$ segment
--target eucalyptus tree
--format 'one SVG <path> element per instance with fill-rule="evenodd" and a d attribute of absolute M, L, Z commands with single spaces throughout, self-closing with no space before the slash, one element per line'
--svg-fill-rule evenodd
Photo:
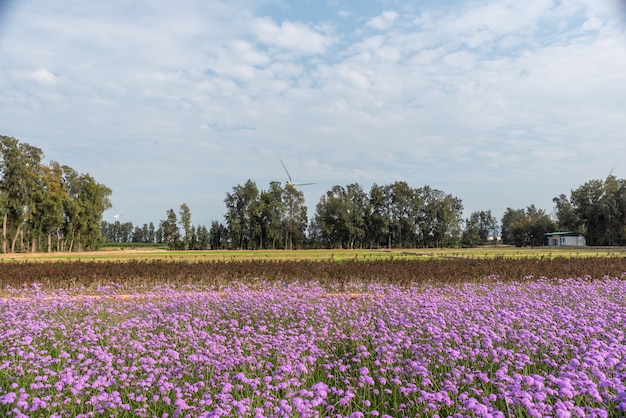
<path fill-rule="evenodd" d="M 134 227 L 133 223 L 129 221 L 125 222 L 120 222 L 119 220 L 115 220 L 113 224 L 112 230 L 114 238 L 112 242 L 119 242 L 123 243 L 132 242 L 133 240 L 132 236 L 133 236 Z"/>
<path fill-rule="evenodd" d="M 370 247 L 384 245 L 390 247 L 413 247 L 417 245 L 446 245 L 461 235 L 461 214 L 463 207 L 460 199 L 426 186 L 421 189 L 413 189 L 405 182 L 398 181 L 390 185 L 384 186 L 373 185 L 368 196 L 358 184 L 349 184 L 346 188 L 336 185 L 321 198 L 317 206 L 312 230 L 316 239 L 320 240 L 322 245 L 347 248 L 362 247 L 364 243 Z"/>
<path fill-rule="evenodd" d="M 615 245 L 626 245 L 626 180 L 622 179 L 617 179 L 614 175 L 609 175 L 605 180 L 603 187 L 604 191 L 601 201 L 601 205 L 600 210 L 602 213 L 604 235 L 602 237 L 603 244 L 612 246 Z"/>
<path fill-rule="evenodd" d="M 554 231 L 556 228 L 554 221 L 546 211 L 535 207 L 536 206 L 532 204 L 526 208 L 526 215 L 530 221 L 530 227 L 528 234 L 530 241 L 530 245 L 535 246 L 540 246 L 545 244 L 545 234 Z"/>
<path fill-rule="evenodd" d="M 571 192 L 571 202 L 576 208 L 580 221 L 584 227 L 587 243 L 590 245 L 600 245 L 603 243 L 602 236 L 604 234 L 603 227 L 603 215 L 601 210 L 602 206 L 602 200 L 604 192 L 604 185 L 602 180 L 596 179 L 587 182 Z"/>
<path fill-rule="evenodd" d="M 555 205 L 555 214 L 557 222 L 557 227 L 560 231 L 575 232 L 582 232 L 582 223 L 575 207 L 571 200 L 564 194 L 560 194 L 558 197 L 552 198 Z"/>
<path fill-rule="evenodd" d="M 46 237 L 47 243 L 47 252 L 53 251 L 53 234 L 56 238 L 56 250 L 59 250 L 59 239 L 64 222 L 64 202 L 69 199 L 68 190 L 64 187 L 63 180 L 63 167 L 57 162 L 52 161 L 49 166 L 43 165 L 43 189 L 38 202 L 41 230 Z"/>
<path fill-rule="evenodd" d="M 472 212 L 469 218 L 465 222 L 465 228 L 462 237 L 462 243 L 466 246 L 474 246 L 487 243 L 490 238 L 495 239 L 495 235 L 497 231 L 497 219 L 492 214 L 490 209 L 486 211 L 478 211 Z"/>
<path fill-rule="evenodd" d="M 322 246 L 330 248 L 342 248 L 348 239 L 348 226 L 347 191 L 341 186 L 335 185 L 321 197 L 316 207 L 316 211 L 314 215 L 314 227 L 317 232 L 317 239 L 321 241 Z"/>
<path fill-rule="evenodd" d="M 370 189 L 367 202 L 365 221 L 366 223 L 366 240 L 370 248 L 373 247 L 379 248 L 382 244 L 384 246 L 389 245 L 388 239 L 390 239 L 390 216 L 388 210 L 389 205 L 385 191 L 385 187 L 374 184 Z"/>
<path fill-rule="evenodd" d="M 303 193 L 295 188 L 294 184 L 287 183 L 283 190 L 282 199 L 283 204 L 286 208 L 285 214 L 282 219 L 285 236 L 285 249 L 302 248 L 306 239 L 306 231 L 308 224 L 307 210 Z"/>
<path fill-rule="evenodd" d="M 390 224 L 389 247 L 401 247 L 414 246 L 416 233 L 416 221 L 420 207 L 419 190 L 413 189 L 405 181 L 397 181 L 385 188 Z"/>
<path fill-rule="evenodd" d="M 74 170 L 55 162 L 45 165 L 41 163 L 43 152 L 38 148 L 9 137 L 0 137 L 2 178 L 0 184 L 1 195 L 4 201 L 3 240 L 3 250 L 7 253 L 7 229 L 12 235 L 10 252 L 14 252 L 18 249 L 36 251 L 45 247 L 50 252 L 53 248 L 53 236 L 56 237 L 56 250 L 75 249 L 97 249 L 103 242 L 100 227 L 102 213 L 110 207 L 109 197 L 112 190 L 98 183 L 89 174 L 79 174 Z M 41 241 L 45 238 L 47 242 L 45 246 Z"/>
<path fill-rule="evenodd" d="M 239 185 L 235 186 L 232 193 L 227 193 L 225 201 L 227 211 L 225 215 L 225 219 L 227 224 L 232 247 L 240 249 L 247 248 L 252 238 L 251 208 L 254 206 L 259 194 L 259 191 L 256 185 L 252 180 L 248 180 L 243 186 Z"/>
<path fill-rule="evenodd" d="M 180 207 L 179 212 L 180 218 L 179 222 L 181 227 L 184 234 L 182 237 L 181 242 L 182 249 L 185 250 L 193 249 L 193 246 L 191 242 L 194 234 L 191 218 L 191 212 L 189 206 L 184 202 Z"/>
<path fill-rule="evenodd" d="M 216 250 L 225 248 L 227 245 L 227 239 L 228 231 L 226 227 L 217 221 L 212 221 L 209 231 L 209 245 L 211 249 Z"/>
<path fill-rule="evenodd" d="M 570 201 L 577 215 L 589 245 L 626 245 L 626 180 L 617 178 L 610 174 L 605 180 L 591 180 L 572 191 Z"/>
<path fill-rule="evenodd" d="M 166 219 L 161 221 L 160 226 L 163 236 L 163 240 L 170 250 L 177 250 L 181 248 L 181 237 L 179 229 L 178 224 L 176 213 L 173 209 L 169 209 L 166 214 Z"/>
<path fill-rule="evenodd" d="M 210 248 L 210 234 L 208 229 L 203 225 L 201 225 L 196 228 L 196 241 L 194 249 L 201 250 L 205 250 Z"/>
<path fill-rule="evenodd" d="M 479 227 L 478 212 L 473 212 L 470 216 L 465 222 L 465 227 L 463 232 L 461 241 L 463 246 L 468 247 L 474 247 L 481 243 L 481 239 L 479 233 Z"/>
<path fill-rule="evenodd" d="M 131 242 L 136 243 L 142 243 L 143 241 L 144 233 L 143 228 L 139 226 L 135 226 L 133 231 L 132 234 Z"/>
<path fill-rule="evenodd" d="M 504 244 L 513 244 L 515 243 L 521 245 L 524 240 L 523 236 L 520 236 L 520 232 L 524 232 L 520 226 L 525 216 L 525 209 L 515 209 L 508 207 L 503 215 L 501 219 L 501 237 Z"/>
<path fill-rule="evenodd" d="M 147 237 L 146 235 L 147 241 L 145 242 L 151 243 L 155 243 L 156 241 L 156 237 L 155 226 L 153 222 L 150 222 L 146 228 L 144 224 L 144 230 L 148 231 L 147 232 Z"/>
<path fill-rule="evenodd" d="M 368 197 L 359 184 L 355 183 L 344 187 L 336 185 L 322 197 L 316 207 L 316 212 L 314 218 L 314 224 L 318 237 L 326 247 L 350 248 L 361 247 L 366 236 L 368 201 Z"/>
<path fill-rule="evenodd" d="M 93 177 L 87 174 L 80 174 L 77 179 L 78 181 L 78 189 L 74 197 L 79 214 L 79 218 L 73 228 L 75 242 L 77 245 L 77 251 L 98 249 L 102 244 L 103 240 L 99 225 L 104 211 L 112 207 L 108 197 L 111 195 L 111 189 L 95 181 Z"/>
<path fill-rule="evenodd" d="M 189 234 L 188 243 L 186 249 L 189 250 L 197 250 L 198 248 L 198 242 L 197 229 L 196 227 L 192 225 L 190 229 Z M 187 240 L 187 235 L 186 233 L 185 240 Z"/>
<path fill-rule="evenodd" d="M 150 223 L 143 223 L 142 227 L 138 227 L 138 231 L 135 235 L 136 242 L 145 243 L 155 243 L 155 234 L 154 225 L 151 221 Z"/>
<path fill-rule="evenodd" d="M 2 252 L 7 254 L 7 234 L 8 212 L 8 197 L 4 190 L 0 189 L 0 214 L 2 217 L 2 233 L 0 237 L 2 241 Z"/>
<path fill-rule="evenodd" d="M 423 246 L 436 247 L 450 246 L 453 242 L 461 237 L 462 214 L 463 208 L 462 201 L 458 198 L 437 189 L 433 189 L 428 186 L 424 186 L 421 190 L 422 202 L 421 206 L 422 208 L 418 223 L 420 227 L 420 234 L 419 238 Z"/>
<path fill-rule="evenodd" d="M 284 191 L 279 181 L 271 181 L 268 191 L 261 191 L 253 209 L 253 213 L 255 217 L 256 233 L 259 248 L 269 248 L 273 249 L 278 248 L 283 241 L 283 228 L 282 219 L 285 217 L 287 208 L 282 198 Z"/>
<path fill-rule="evenodd" d="M 368 195 L 358 183 L 348 184 L 346 191 L 346 202 L 348 211 L 347 216 L 348 248 L 362 248 L 366 233 L 367 223 Z"/>
<path fill-rule="evenodd" d="M 517 209 L 507 208 L 501 220 L 502 242 L 509 244 L 513 244 L 517 246 L 536 246 L 544 244 L 544 237 L 546 233 L 554 231 L 555 225 L 553 221 L 547 213 L 542 209 L 537 209 L 533 203 L 525 209 Z"/>
<path fill-rule="evenodd" d="M 41 189 L 41 160 L 43 156 L 42 150 L 29 144 L 21 143 L 15 138 L 0 135 L 0 152 L 1 156 L 0 167 L 2 174 L 0 185 L 5 203 L 3 227 L 3 250 L 7 253 L 7 232 L 12 234 L 10 251 L 14 253 L 18 242 L 22 244 L 21 239 L 24 235 L 23 230 L 27 220 L 33 221 L 35 204 L 37 196 Z"/>

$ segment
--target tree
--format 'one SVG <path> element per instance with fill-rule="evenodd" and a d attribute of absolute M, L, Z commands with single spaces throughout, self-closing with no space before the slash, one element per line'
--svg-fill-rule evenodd
<path fill-rule="evenodd" d="M 150 222 L 147 229 L 147 241 L 145 242 L 151 243 L 155 243 L 156 241 L 156 236 L 155 227 L 153 223 L 154 222 Z"/>
<path fill-rule="evenodd" d="M 274 249 L 278 247 L 283 238 L 283 231 L 281 219 L 286 215 L 286 208 L 282 200 L 282 196 L 284 192 L 280 182 L 271 181 L 269 191 L 261 191 L 259 197 L 253 210 L 256 228 L 255 229 L 259 248 L 270 248 Z"/>
<path fill-rule="evenodd" d="M 387 201 L 387 195 L 385 192 L 385 187 L 374 184 L 370 190 L 368 198 L 368 205 L 366 209 L 366 239 L 369 244 L 369 248 L 374 247 L 378 248 L 382 245 L 387 245 L 390 234 L 390 218 L 387 209 L 389 205 Z"/>
<path fill-rule="evenodd" d="M 164 241 L 167 245 L 170 250 L 177 250 L 181 248 L 181 241 L 180 232 L 178 228 L 177 216 L 173 209 L 169 209 L 167 212 L 167 216 L 166 220 L 162 220 L 160 224 L 163 232 L 163 237 Z"/>
<path fill-rule="evenodd" d="M 423 208 L 420 197 L 420 190 L 413 189 L 405 181 L 397 181 L 385 188 L 386 196 L 385 200 L 388 204 L 389 222 L 390 229 L 388 247 L 390 248 L 393 246 L 402 248 L 415 245 L 416 233 L 417 228 L 416 221 L 418 220 L 420 208 Z"/>
<path fill-rule="evenodd" d="M 601 208 L 603 215 L 605 233 L 603 237 L 603 242 L 607 245 L 626 245 L 626 180 L 618 179 L 613 175 L 609 175 L 604 182 L 604 192 L 601 201 Z"/>
<path fill-rule="evenodd" d="M 318 238 L 324 247 L 331 248 L 343 248 L 345 244 L 349 239 L 347 191 L 341 186 L 335 184 L 325 195 L 321 197 L 319 202 L 316 206 L 316 211 L 314 215 L 314 223 L 313 227 L 317 232 Z"/>
<path fill-rule="evenodd" d="M 70 251 L 94 250 L 100 247 L 104 241 L 100 227 L 103 212 L 112 206 L 108 198 L 112 191 L 107 187 L 98 183 L 89 174 L 79 174 L 69 167 L 63 165 L 64 182 L 69 198 L 64 203 L 65 222 L 63 230 L 63 249 Z"/>
<path fill-rule="evenodd" d="M 463 206 L 461 200 L 438 189 L 433 189 L 428 186 L 424 186 L 423 188 L 415 191 L 414 206 L 417 213 L 416 222 L 418 229 L 418 242 L 425 247 L 437 247 L 448 246 L 455 242 L 458 246 L 458 241 L 461 236 L 462 214 Z"/>
<path fill-rule="evenodd" d="M 287 208 L 286 214 L 283 219 L 285 235 L 285 248 L 290 250 L 296 248 L 301 247 L 304 243 L 306 237 L 305 232 L 308 226 L 307 209 L 304 205 L 304 197 L 303 193 L 295 188 L 292 184 L 288 183 L 284 189 L 282 198 L 284 206 Z"/>
<path fill-rule="evenodd" d="M 104 241 L 101 235 L 99 224 L 102 218 L 104 211 L 112 207 L 108 198 L 112 192 L 108 187 L 96 182 L 94 178 L 87 174 L 81 174 L 79 177 L 81 186 L 77 197 L 83 220 L 81 224 L 82 228 L 79 232 L 78 251 L 98 249 Z"/>
<path fill-rule="evenodd" d="M 570 201 L 577 215 L 589 245 L 626 245 L 626 180 L 616 178 L 610 174 L 605 180 L 591 180 L 571 192 Z"/>
<path fill-rule="evenodd" d="M 581 232 L 579 229 L 581 225 L 580 219 L 575 207 L 565 194 L 560 194 L 558 197 L 552 198 L 555 205 L 555 212 L 557 220 L 557 229 L 561 231 L 576 232 Z"/>
<path fill-rule="evenodd" d="M 459 238 L 461 234 L 461 227 L 463 206 L 461 200 L 449 194 L 443 196 L 434 203 L 436 207 L 434 211 L 435 216 L 432 220 L 433 226 L 433 246 L 438 247 L 451 246 L 454 240 Z"/>
<path fill-rule="evenodd" d="M 2 178 L 0 182 L 0 186 L 6 206 L 5 213 L 3 236 L 4 242 L 3 247 L 5 254 L 7 250 L 7 227 L 11 230 L 13 236 L 11 240 L 11 252 L 15 252 L 18 241 L 23 235 L 23 229 L 27 219 L 34 221 L 36 195 L 41 191 L 41 161 L 43 154 L 41 149 L 22 143 L 13 137 L 0 136 L 0 146 Z"/>
<path fill-rule="evenodd" d="M 533 204 L 526 208 L 526 215 L 530 221 L 530 230 L 527 232 L 530 246 L 540 246 L 545 244 L 545 234 L 555 230 L 555 226 L 554 222 L 548 214 L 542 209 L 537 209 Z"/>
<path fill-rule="evenodd" d="M 538 209 L 532 204 L 525 209 L 520 209 L 514 210 L 508 207 L 501 221 L 502 227 L 502 239 L 504 243 L 511 244 L 518 246 L 535 246 L 544 245 L 545 241 L 545 234 L 549 232 L 554 231 L 555 227 L 554 223 L 548 214 L 542 209 Z"/>
<path fill-rule="evenodd" d="M 347 193 L 346 199 L 347 209 L 347 221 L 348 243 L 348 248 L 363 248 L 363 241 L 366 235 L 366 228 L 367 224 L 366 217 L 368 202 L 368 197 L 362 188 L 358 183 L 348 184 L 346 191 Z"/>
<path fill-rule="evenodd" d="M 228 232 L 226 227 L 217 221 L 213 221 L 210 228 L 209 233 L 209 238 L 210 248 L 214 250 L 222 249 L 227 246 L 227 239 L 226 239 Z"/>
<path fill-rule="evenodd" d="M 589 245 L 601 245 L 602 241 L 603 218 L 601 200 L 604 192 L 603 187 L 603 182 L 600 180 L 591 180 L 571 192 L 571 202 L 576 207 L 576 211 L 581 222 L 584 226 L 584 231 L 586 236 L 586 240 Z"/>
<path fill-rule="evenodd" d="M 339 248 L 349 248 L 362 247 L 366 234 L 366 216 L 368 205 L 368 196 L 357 182 L 344 188 L 340 186 L 335 186 L 322 198 L 317 206 L 314 221 L 320 237 L 327 246 L 335 246 Z"/>
<path fill-rule="evenodd" d="M 144 232 L 142 227 L 136 226 L 133 231 L 132 235 L 132 239 L 131 241 L 135 243 L 141 243 L 143 242 Z"/>
<path fill-rule="evenodd" d="M 251 212 L 250 210 L 257 198 L 259 191 L 256 185 L 252 180 L 248 180 L 244 186 L 239 185 L 233 188 L 233 193 L 227 193 L 225 200 L 227 211 L 225 217 L 231 241 L 232 246 L 239 249 L 247 248 L 251 240 Z"/>
<path fill-rule="evenodd" d="M 203 224 L 197 228 L 196 234 L 197 238 L 195 248 L 193 249 L 201 250 L 205 250 L 210 248 L 210 234 L 208 229 Z"/>
<path fill-rule="evenodd" d="M 475 247 L 481 243 L 481 240 L 479 232 L 479 221 L 477 212 L 473 212 L 470 216 L 470 218 L 466 219 L 465 226 L 462 237 L 462 245 L 466 247 Z"/>
<path fill-rule="evenodd" d="M 514 233 L 514 228 L 518 228 L 517 227 L 521 219 L 525 218 L 525 213 L 524 209 L 519 209 L 515 210 L 509 207 L 506 210 L 501 220 L 501 235 L 503 243 L 507 244 L 520 243 L 520 245 L 524 241 L 523 237 L 516 237 Z M 516 229 L 515 233 L 516 231 L 519 235 L 519 229 Z"/>
<path fill-rule="evenodd" d="M 479 211 L 472 212 L 470 216 L 465 223 L 465 229 L 462 238 L 462 242 L 464 246 L 474 247 L 474 246 L 487 243 L 490 238 L 496 239 L 495 235 L 497 230 L 497 222 L 495 217 L 491 214 L 491 210 Z"/>
<path fill-rule="evenodd" d="M 46 236 L 47 242 L 47 252 L 53 251 L 53 233 L 57 240 L 57 251 L 58 249 L 58 238 L 61 234 L 61 230 L 64 222 L 64 202 L 69 199 L 68 191 L 63 185 L 63 169 L 58 162 L 51 162 L 49 166 L 43 166 L 43 189 L 39 196 L 36 204 L 39 208 L 37 212 L 40 214 L 39 222 L 42 233 Z"/>
<path fill-rule="evenodd" d="M 194 233 L 191 220 L 191 212 L 187 204 L 183 203 L 180 207 L 179 211 L 180 219 L 180 225 L 184 234 L 181 241 L 182 249 L 185 250 L 193 249 L 192 241 Z"/>

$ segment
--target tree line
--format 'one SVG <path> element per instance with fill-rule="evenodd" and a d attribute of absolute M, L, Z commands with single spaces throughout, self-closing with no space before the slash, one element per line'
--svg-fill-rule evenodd
<path fill-rule="evenodd" d="M 157 227 L 151 222 L 142 226 L 119 222 L 110 223 L 102 220 L 103 212 L 112 207 L 109 198 L 112 191 L 88 175 L 78 173 L 70 167 L 53 161 L 46 165 L 42 163 L 43 150 L 6 136 L 0 136 L 0 213 L 2 217 L 2 252 L 77 251 L 98 249 L 105 242 L 129 242 L 165 244 L 172 249 L 184 250 L 205 249 L 294 249 L 317 248 L 401 248 L 474 246 L 499 242 L 521 246 L 544 246 L 546 232 L 569 231 L 584 234 L 589 245 L 626 245 L 626 181 L 610 174 L 605 180 L 591 180 L 571 191 L 570 196 L 562 194 L 553 199 L 555 213 L 549 214 L 533 205 L 520 209 L 507 208 L 499 223 L 490 210 L 475 211 L 464 220 L 462 199 L 425 185 L 416 189 L 403 180 L 386 185 L 374 184 L 367 192 L 358 182 L 344 186 L 335 185 L 320 198 L 310 219 L 302 192 L 289 183 L 271 182 L 266 190 L 259 189 L 252 179 L 226 193 L 224 201 L 226 209 L 223 222 L 213 221 L 209 227 L 192 224 L 190 207 L 183 203 L 177 212 L 170 208 Z"/>
<path fill-rule="evenodd" d="M 0 215 L 2 219 L 1 247 L 3 253 L 49 251 L 79 251 L 99 248 L 104 241 L 99 227 L 103 212 L 111 206 L 109 199 L 112 190 L 94 180 L 90 175 L 78 173 L 70 167 L 53 161 L 46 165 L 42 163 L 43 150 L 8 136 L 0 136 Z"/>
<path fill-rule="evenodd" d="M 190 209 L 184 203 L 179 210 L 180 219 L 171 208 L 155 233 L 152 225 L 133 229 L 130 223 L 126 234 L 136 242 L 153 242 L 166 244 L 173 249 L 296 249 L 319 248 L 377 248 L 474 247 L 480 245 L 501 243 L 519 246 L 540 246 L 546 243 L 545 233 L 565 231 L 584 234 L 589 245 L 626 245 L 626 182 L 610 175 L 604 180 L 592 180 L 572 191 L 570 198 L 563 194 L 553 199 L 555 213 L 550 214 L 532 204 L 522 209 L 507 208 L 499 222 L 490 210 L 475 211 L 466 219 L 462 218 L 463 205 L 460 199 L 428 186 L 414 188 L 402 181 L 386 185 L 373 185 L 367 193 L 358 183 L 343 186 L 335 185 L 321 197 L 310 220 L 307 215 L 303 193 L 289 184 L 284 187 L 280 182 L 271 182 L 267 190 L 260 190 L 252 179 L 234 187 L 225 197 L 226 212 L 223 223 L 213 221 L 210 228 L 192 226 Z M 105 223 L 109 229 L 114 225 Z"/>

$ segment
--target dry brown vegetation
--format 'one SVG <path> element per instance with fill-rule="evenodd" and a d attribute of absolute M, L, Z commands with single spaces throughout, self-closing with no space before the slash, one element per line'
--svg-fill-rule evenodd
<path fill-rule="evenodd" d="M 277 260 L 207 261 L 148 260 L 104 261 L 20 261 L 0 263 L 0 289 L 4 289 L 37 283 L 44 289 L 94 288 L 111 284 L 131 288 L 163 284 L 178 286 L 189 285 L 204 287 L 215 287 L 228 286 L 235 282 L 253 283 L 258 280 L 278 283 L 318 281 L 321 285 L 334 285 L 348 283 L 390 283 L 403 286 L 413 283 L 450 284 L 462 282 L 528 280 L 533 277 L 562 278 L 585 277 L 595 279 L 606 277 L 622 277 L 626 271 L 626 257 L 617 256 L 599 257 L 537 257 L 511 258 L 498 256 L 491 258 L 431 258 L 427 259 L 331 260 Z"/>

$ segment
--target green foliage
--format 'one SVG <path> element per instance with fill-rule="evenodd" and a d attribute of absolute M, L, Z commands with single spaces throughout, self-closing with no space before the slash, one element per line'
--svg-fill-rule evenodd
<path fill-rule="evenodd" d="M 183 203 L 180 207 L 179 212 L 180 218 L 179 222 L 182 229 L 184 233 L 181 244 L 183 250 L 192 249 L 194 245 L 192 243 L 195 239 L 195 230 L 192 229 L 191 214 L 190 209 L 186 203 Z"/>
<path fill-rule="evenodd" d="M 373 185 L 368 196 L 357 183 L 345 187 L 335 186 L 320 199 L 312 226 L 315 238 L 321 241 L 322 246 L 340 248 L 386 247 L 391 248 L 438 247 L 450 246 L 457 242 L 461 234 L 462 214 L 463 207 L 460 199 L 428 186 L 416 189 L 411 187 L 405 182 L 396 182 L 386 186 Z"/>
<path fill-rule="evenodd" d="M 20 142 L 15 138 L 0 136 L 0 212 L 3 216 L 2 239 L 2 253 L 12 252 L 60 251 L 86 250 L 99 248 L 103 241 L 100 229 L 100 222 L 103 212 L 110 207 L 109 197 L 112 190 L 98 183 L 89 174 L 79 174 L 69 167 L 52 161 L 49 166 L 42 165 L 43 153 L 39 148 Z"/>
<path fill-rule="evenodd" d="M 252 221 L 253 217 L 253 208 L 256 209 L 255 201 L 260 193 L 256 185 L 252 180 L 248 180 L 244 186 L 239 185 L 234 187 L 232 193 L 227 193 L 225 200 L 227 211 L 225 217 L 232 247 L 238 249 L 248 249 L 252 239 L 253 225 Z"/>
<path fill-rule="evenodd" d="M 497 222 L 495 218 L 491 213 L 491 209 L 487 211 L 481 211 L 473 212 L 465 222 L 465 229 L 462 238 L 462 244 L 466 247 L 474 247 L 481 244 L 486 244 L 490 239 L 494 240 L 498 238 L 496 236 L 497 228 Z"/>
<path fill-rule="evenodd" d="M 508 207 L 501 220 L 502 228 L 502 241 L 506 244 L 512 244 L 518 246 L 540 246 L 545 244 L 545 234 L 554 231 L 555 225 L 550 216 L 541 209 L 537 209 L 534 205 L 530 205 L 528 208 L 515 210 Z"/>
<path fill-rule="evenodd" d="M 176 214 L 173 209 L 167 210 L 167 219 L 161 222 L 161 227 L 163 234 L 164 241 L 167 245 L 170 250 L 178 250 L 183 249 L 182 244 L 180 232 L 178 228 L 177 218 Z"/>
<path fill-rule="evenodd" d="M 562 195 L 558 198 L 557 207 L 557 218 L 562 219 L 567 219 L 567 223 L 563 222 L 562 227 L 570 227 L 576 225 L 578 230 L 585 233 L 588 245 L 626 245 L 626 179 L 617 179 L 610 174 L 605 180 L 591 180 L 571 192 L 571 197 L 569 201 Z"/>

